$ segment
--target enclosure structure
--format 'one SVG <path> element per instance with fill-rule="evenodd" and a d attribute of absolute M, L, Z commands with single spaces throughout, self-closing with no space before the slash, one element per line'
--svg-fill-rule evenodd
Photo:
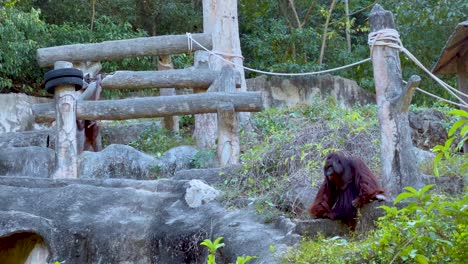
<path fill-rule="evenodd" d="M 456 74 L 458 78 L 458 90 L 464 94 L 468 94 L 468 85 L 466 76 L 468 72 L 468 20 L 458 24 L 455 29 L 455 30 L 449 38 L 437 62 L 432 71 L 435 74 Z M 465 142 L 464 147 L 464 153 L 468 153 L 468 142 Z M 460 95 L 463 100 L 468 101 L 468 96 Z M 468 111 L 468 107 L 463 110 Z"/>
<path fill-rule="evenodd" d="M 238 32 L 237 13 L 237 1 L 222 1 L 208 0 L 203 2 L 204 9 L 205 33 L 189 35 L 172 35 L 109 41 L 99 43 L 67 45 L 37 49 L 37 63 L 42 67 L 54 66 L 58 70 L 72 67 L 82 70 L 83 76 L 96 77 L 101 69 L 100 62 L 104 61 L 143 56 L 158 56 L 163 57 L 173 54 L 194 52 L 204 47 L 210 50 L 214 49 L 216 53 L 208 54 L 206 50 L 195 55 L 195 67 L 175 70 L 166 67 L 163 71 L 119 71 L 90 83 L 85 93 L 81 97 L 76 94 L 74 84 L 66 81 L 58 83 L 54 89 L 55 103 L 33 105 L 33 112 L 37 122 L 51 122 L 56 120 L 57 133 L 56 148 L 56 161 L 57 167 L 53 178 L 77 178 L 77 157 L 76 120 L 121 120 L 138 118 L 163 117 L 192 114 L 217 113 L 217 121 L 213 126 L 210 120 L 198 126 L 196 140 L 205 140 L 207 135 L 218 138 L 218 157 L 221 166 L 238 163 L 238 156 L 240 151 L 238 135 L 239 126 L 236 112 L 252 112 L 261 111 L 262 101 L 260 93 L 238 91 L 245 90 L 244 73 L 235 68 L 242 65 Z M 193 88 L 196 93 L 188 95 L 172 95 L 161 97 L 131 98 L 120 100 L 87 101 L 87 94 L 92 94 L 94 89 Z M 216 127 L 216 135 L 210 135 L 208 129 Z M 226 62 L 238 60 L 235 66 Z"/>

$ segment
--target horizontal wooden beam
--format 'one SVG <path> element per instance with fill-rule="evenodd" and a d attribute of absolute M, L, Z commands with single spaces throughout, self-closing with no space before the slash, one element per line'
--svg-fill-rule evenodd
<path fill-rule="evenodd" d="M 100 43 L 80 44 L 65 45 L 45 48 L 41 48 L 37 50 L 37 61 L 40 67 L 44 67 L 53 66 L 55 61 L 81 62 L 86 61 L 105 61 L 116 60 L 133 57 L 167 55 L 185 53 L 190 52 L 188 46 L 187 37 L 184 35 L 167 35 L 163 36 L 146 37 L 122 40 L 105 41 Z M 212 49 L 212 41 L 211 34 L 201 33 L 196 34 L 192 34 L 192 38 L 208 49 Z M 195 44 L 192 47 L 192 51 L 201 49 L 202 48 Z"/>
<path fill-rule="evenodd" d="M 232 103 L 236 112 L 256 112 L 261 111 L 263 106 L 261 92 L 239 92 L 233 93 L 209 92 L 209 93 L 156 97 L 133 98 L 117 100 L 85 101 L 77 101 L 77 118 L 83 120 L 121 120 L 143 118 L 148 118 L 195 114 L 210 113 L 216 113 L 220 104 Z M 32 109 L 36 122 L 41 123 L 55 121 L 55 107 L 53 103 L 48 103 L 44 104 L 33 104 Z"/>
<path fill-rule="evenodd" d="M 188 88 L 207 89 L 213 82 L 219 76 L 220 72 L 214 71 L 207 69 L 198 69 L 191 67 L 193 68 L 159 71 L 118 71 L 111 75 L 106 76 L 101 83 L 103 89 L 136 89 L 159 88 Z M 240 74 L 237 72 L 237 84 L 240 88 Z"/>

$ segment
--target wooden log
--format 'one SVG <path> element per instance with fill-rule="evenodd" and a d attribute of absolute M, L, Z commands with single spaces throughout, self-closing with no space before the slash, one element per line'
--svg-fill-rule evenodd
<path fill-rule="evenodd" d="M 146 37 L 131 39 L 107 41 L 99 43 L 65 45 L 60 46 L 37 49 L 37 60 L 40 67 L 45 67 L 52 66 L 55 61 L 68 61 L 72 62 L 95 61 L 105 61 L 116 60 L 133 57 L 168 55 L 190 52 L 187 43 L 187 37 L 184 35 L 168 35 L 164 36 Z M 210 34 L 192 34 L 193 38 L 208 49 L 212 49 L 212 39 Z M 202 49 L 197 45 L 193 45 L 193 50 L 197 50 Z"/>
<path fill-rule="evenodd" d="M 178 116 L 172 116 L 170 117 L 164 117 L 163 120 L 162 124 L 165 129 L 174 133 L 179 133 L 179 120 Z M 163 55 L 158 57 L 158 70 L 160 71 L 173 70 L 174 66 L 172 62 L 171 56 L 167 55 Z M 176 93 L 175 88 L 160 88 L 160 96 L 172 96 L 176 95 Z"/>
<path fill-rule="evenodd" d="M 372 59 L 376 91 L 376 97 L 378 109 L 378 117 L 381 133 L 381 153 L 382 171 L 381 178 L 383 186 L 390 198 L 393 198 L 402 191 L 404 186 L 412 186 L 419 189 L 423 184 L 423 179 L 424 175 L 418 169 L 415 155 L 412 151 L 412 147 L 411 130 L 409 126 L 408 115 L 407 109 L 411 100 L 411 90 L 417 80 L 410 82 L 411 84 L 407 88 L 409 92 L 402 90 L 402 81 L 401 68 L 398 49 L 385 46 L 373 46 Z M 369 19 L 372 33 L 387 28 L 395 29 L 395 26 L 392 13 L 383 9 L 380 5 L 376 4 L 372 10 Z"/>
<path fill-rule="evenodd" d="M 202 149 L 212 149 L 216 146 L 217 130 L 217 114 L 195 114 L 194 116 L 195 122 L 193 136 L 197 148 Z M 196 51 L 194 57 L 194 64 L 195 68 L 200 69 L 209 69 L 210 67 L 209 63 L 210 57 L 209 52 L 205 51 Z M 214 92 L 214 85 L 210 85 L 206 92 Z M 196 94 L 200 93 L 205 91 L 201 89 L 193 89 Z"/>
<path fill-rule="evenodd" d="M 240 147 L 239 138 L 239 126 L 234 106 L 232 103 L 225 103 L 219 105 L 217 110 L 218 132 L 217 134 L 218 138 L 217 154 L 221 166 L 232 165 L 239 164 Z M 229 65 L 225 65 L 222 69 L 220 77 L 217 81 L 219 84 L 218 88 L 219 92 L 232 93 L 236 93 L 235 82 L 235 71 L 233 67 Z"/>
<path fill-rule="evenodd" d="M 77 137 L 76 114 L 76 109 L 77 97 L 74 85 L 61 85 L 56 87 L 54 95 L 55 103 L 54 107 L 55 109 L 54 114 L 56 122 L 56 127 L 57 131 L 56 135 L 56 169 L 52 177 L 55 178 L 78 178 L 77 161 Z M 54 66 L 54 69 L 69 68 L 73 67 L 73 63 L 62 61 L 57 61 Z"/>
<path fill-rule="evenodd" d="M 137 89 L 160 88 L 195 88 L 205 90 L 209 87 L 219 74 L 218 72 L 207 69 L 186 68 L 188 69 L 183 69 L 160 71 L 118 71 L 111 75 L 105 77 L 102 82 L 102 89 Z M 240 86 L 240 77 L 238 82 Z"/>
<path fill-rule="evenodd" d="M 223 93 L 207 93 L 158 97 L 133 98 L 117 100 L 83 101 L 77 101 L 77 118 L 84 120 L 122 120 L 140 118 L 144 118 L 161 117 L 177 115 L 186 115 L 198 113 L 216 113 L 218 105 L 222 103 L 233 103 L 236 112 L 257 112 L 262 110 L 262 98 L 260 92 L 242 92 L 233 94 Z M 36 104 L 31 107 L 36 118 L 36 122 L 50 122 L 55 119 L 53 103 Z"/>
<path fill-rule="evenodd" d="M 243 67 L 243 59 L 240 46 L 238 20 L 237 7 L 237 0 L 203 0 L 203 18 L 204 16 L 203 28 L 205 33 L 213 34 L 213 51 L 220 56 L 229 61 L 234 62 L 239 73 L 241 82 L 240 91 L 247 91 L 245 80 Z M 195 115 L 195 126 L 194 135 L 195 141 L 198 147 L 208 149 L 213 148 L 215 144 L 217 133 L 217 117 L 214 115 Z M 219 71 L 227 62 L 209 54 L 208 59 L 210 68 Z M 214 87 L 212 90 L 208 89 L 209 93 L 218 91 Z M 248 113 L 244 113 L 244 117 L 248 117 Z"/>

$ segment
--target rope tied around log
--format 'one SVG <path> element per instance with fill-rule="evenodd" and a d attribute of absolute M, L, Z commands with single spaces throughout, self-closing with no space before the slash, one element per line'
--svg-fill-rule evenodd
<path fill-rule="evenodd" d="M 461 102 L 461 104 L 453 103 L 458 106 L 467 107 L 468 103 L 463 100 L 462 98 L 455 94 L 456 93 L 468 97 L 468 95 L 454 88 L 440 79 L 431 72 L 409 51 L 403 46 L 399 33 L 394 29 L 386 28 L 375 32 L 371 32 L 368 36 L 368 44 L 370 47 L 371 58 L 372 57 L 374 48 L 376 46 L 384 46 L 397 49 L 402 52 L 418 66 L 440 85 Z M 433 94 L 430 95 L 440 100 L 448 101 Z M 417 90 L 427 94 L 429 93 L 417 87 Z"/>

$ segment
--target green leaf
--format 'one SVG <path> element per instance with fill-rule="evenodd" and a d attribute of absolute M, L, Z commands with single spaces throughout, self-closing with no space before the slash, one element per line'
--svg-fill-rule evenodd
<path fill-rule="evenodd" d="M 428 264 L 429 262 L 427 258 L 423 255 L 419 254 L 416 254 L 415 258 L 414 258 L 417 263 L 424 264 Z"/>
<path fill-rule="evenodd" d="M 433 172 L 435 176 L 439 176 L 439 174 L 438 165 L 443 156 L 443 153 L 438 153 L 440 154 L 437 154 L 434 160 L 433 165 Z"/>
<path fill-rule="evenodd" d="M 399 203 L 401 201 L 406 199 L 415 197 L 415 194 L 406 192 L 404 192 L 400 194 L 395 198 L 394 203 L 395 204 Z"/>
<path fill-rule="evenodd" d="M 465 126 L 461 129 L 460 134 L 460 136 L 464 137 L 464 136 L 468 134 L 468 125 L 466 126 Z"/>
<path fill-rule="evenodd" d="M 448 133 L 448 136 L 451 137 L 453 136 L 456 131 L 466 123 L 468 122 L 467 120 L 461 119 L 463 120 L 459 120 L 453 124 L 451 128 Z"/>
<path fill-rule="evenodd" d="M 451 115 L 455 115 L 463 117 L 468 118 L 468 112 L 460 109 L 456 109 L 451 111 L 447 114 Z"/>
<path fill-rule="evenodd" d="M 418 194 L 418 191 L 414 188 L 410 186 L 406 186 L 405 188 L 404 186 L 404 189 L 414 194 Z"/>
<path fill-rule="evenodd" d="M 431 184 L 424 186 L 419 192 L 420 194 L 424 194 L 425 193 L 429 190 L 435 186 L 435 184 Z"/>

